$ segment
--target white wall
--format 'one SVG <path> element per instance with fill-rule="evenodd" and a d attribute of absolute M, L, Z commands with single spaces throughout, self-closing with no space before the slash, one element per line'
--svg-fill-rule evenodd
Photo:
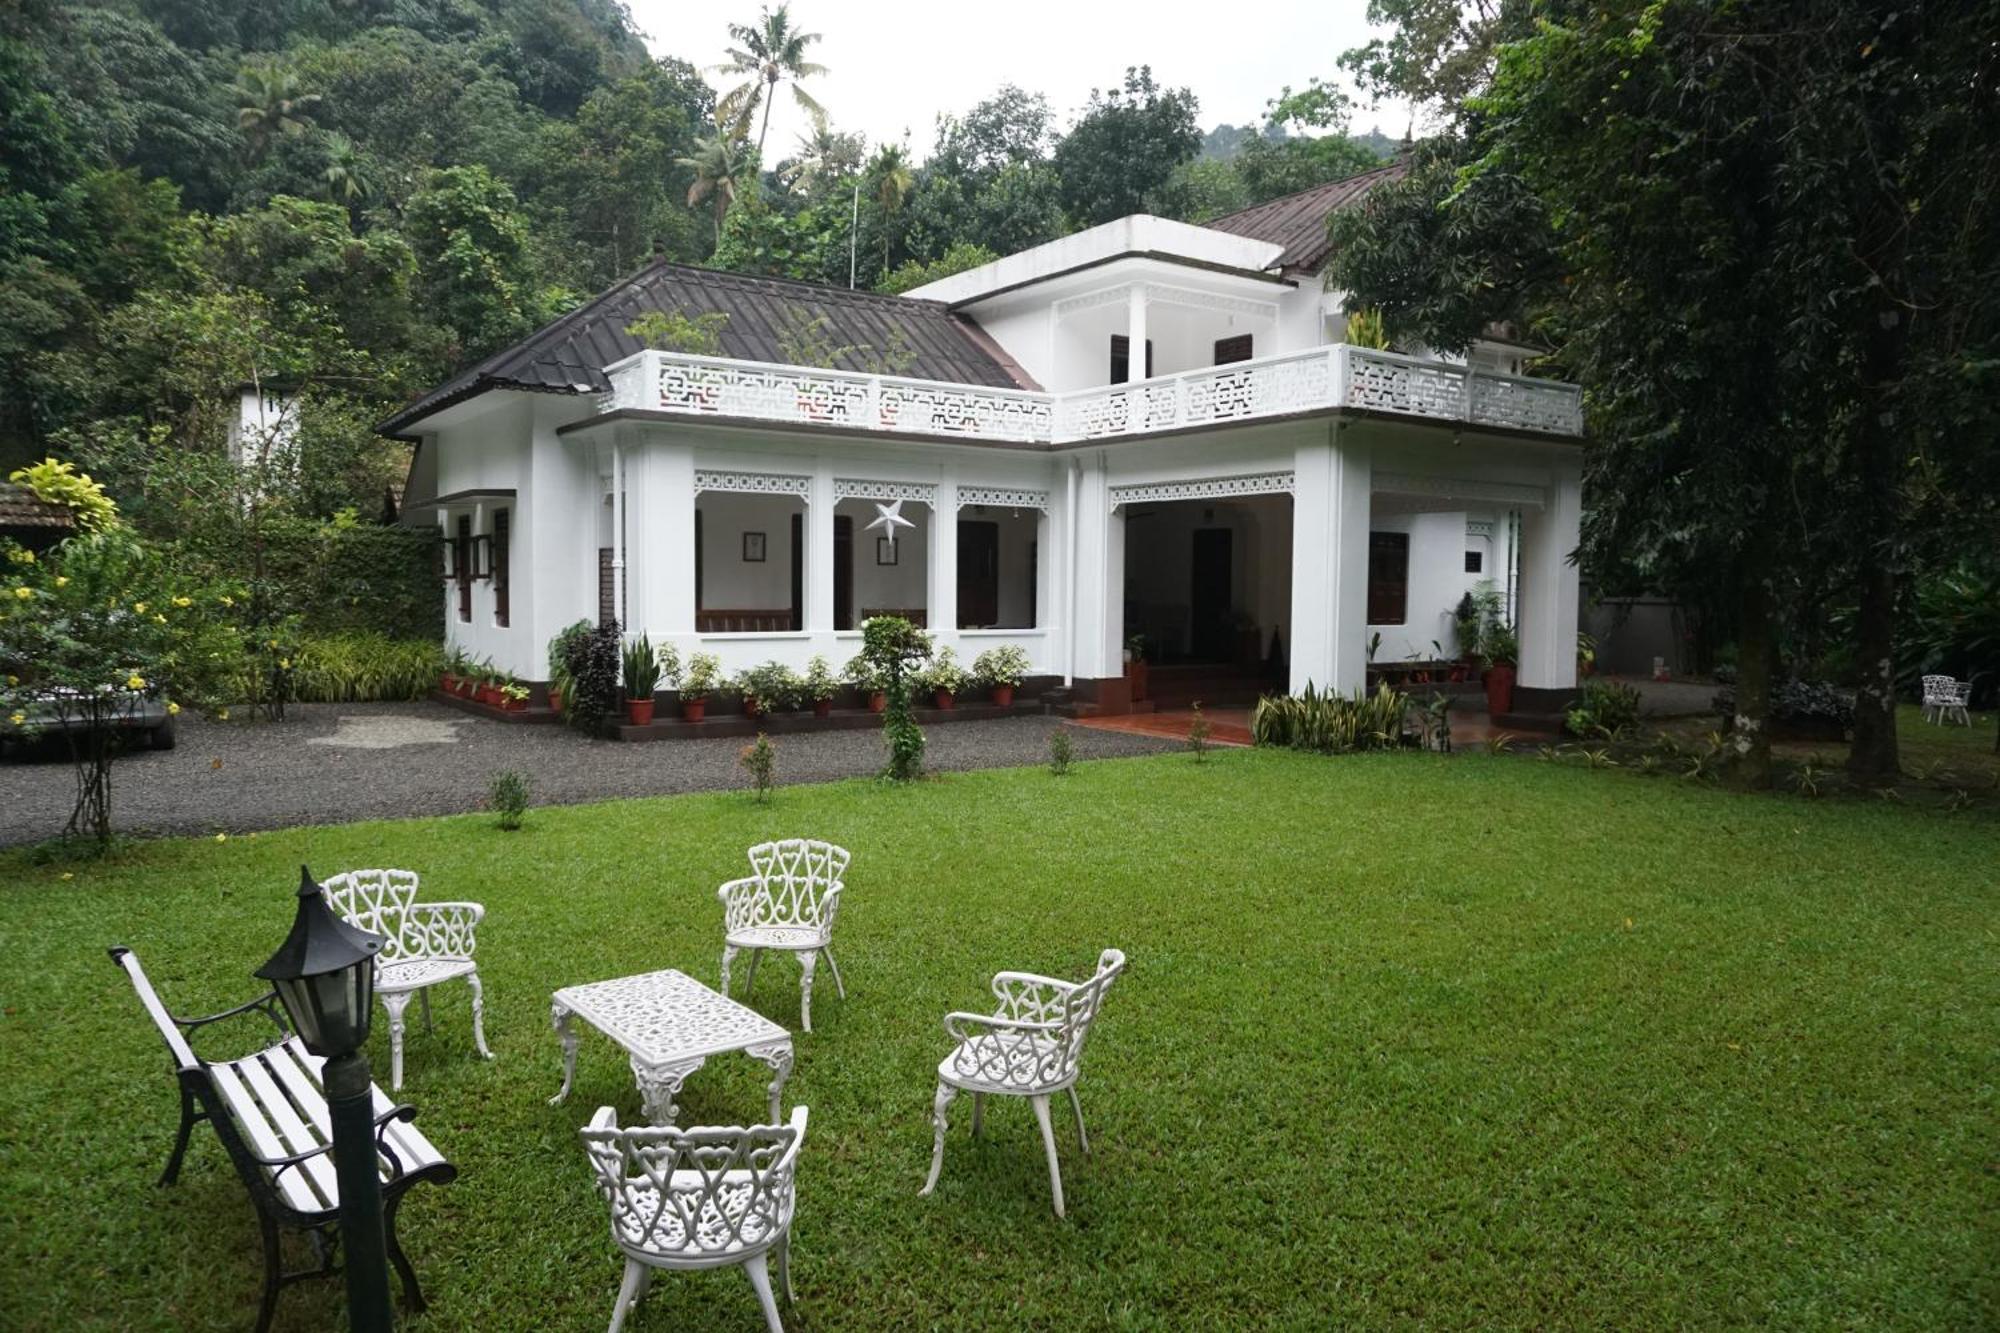
<path fill-rule="evenodd" d="M 792 515 L 805 512 L 801 502 L 772 496 L 729 493 L 704 493 L 698 499 L 702 536 L 702 577 L 699 609 L 738 609 L 787 610 L 791 608 Z M 743 535 L 747 532 L 765 533 L 765 561 L 758 563 L 743 560 Z"/>
<path fill-rule="evenodd" d="M 1401 624 L 1369 624 L 1369 634 L 1380 633 L 1383 639 L 1372 661 L 1378 666 L 1415 659 L 1432 660 L 1439 655 L 1431 640 L 1437 640 L 1448 655 L 1455 651 L 1451 614 L 1468 586 L 1462 563 L 1466 546 L 1466 514 L 1462 512 L 1382 513 L 1379 505 L 1371 517 L 1371 532 L 1397 532 L 1409 534 L 1409 561 L 1405 621 Z"/>

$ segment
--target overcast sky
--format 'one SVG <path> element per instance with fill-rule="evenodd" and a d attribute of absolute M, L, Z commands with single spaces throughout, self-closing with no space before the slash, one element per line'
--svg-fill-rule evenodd
<path fill-rule="evenodd" d="M 1240 0 L 1222 5 L 1174 0 L 985 0 L 977 5 L 950 0 L 793 0 L 794 23 L 823 37 L 810 51 L 831 72 L 806 83 L 840 129 L 862 131 L 872 143 L 909 137 L 917 158 L 928 155 L 939 113 L 961 113 L 1008 81 L 1048 95 L 1059 126 L 1066 126 L 1094 88 L 1115 86 L 1127 65 L 1150 64 L 1162 86 L 1189 86 L 1199 98 L 1201 127 L 1255 121 L 1282 86 L 1337 76 L 1337 55 L 1368 38 L 1364 0 Z M 654 54 L 677 56 L 701 68 L 713 85 L 727 81 L 710 70 L 723 59 L 729 21 L 754 22 L 759 0 L 696 5 L 683 0 L 629 0 L 632 17 Z M 771 121 L 767 158 L 788 155 L 807 119 L 782 88 Z M 1402 136 L 1408 113 L 1399 104 L 1374 108 L 1358 104 L 1351 127 Z"/>

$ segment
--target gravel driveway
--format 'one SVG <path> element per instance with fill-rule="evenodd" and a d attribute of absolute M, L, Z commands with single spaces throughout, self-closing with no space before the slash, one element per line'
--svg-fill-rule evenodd
<path fill-rule="evenodd" d="M 536 805 L 741 787 L 746 781 L 737 759 L 744 742 L 736 738 L 636 744 L 590 741 L 563 727 L 499 723 L 430 704 L 294 705 L 284 724 L 215 723 L 183 714 L 175 751 L 136 751 L 113 766 L 113 821 L 122 832 L 166 834 L 235 832 L 364 819 L 458 813 L 481 808 L 491 775 L 512 767 L 530 776 Z M 56 836 L 68 816 L 73 793 L 71 770 L 58 749 L 53 757 L 11 751 L 0 765 L 0 846 Z M 927 727 L 927 764 L 940 771 L 1044 763 L 1049 733 L 1061 720 L 1040 716 Z M 868 729 L 776 737 L 779 780 L 787 784 L 873 775 L 884 762 L 879 730 Z M 1169 741 L 1072 727 L 1077 758 L 1135 755 L 1180 747 Z"/>

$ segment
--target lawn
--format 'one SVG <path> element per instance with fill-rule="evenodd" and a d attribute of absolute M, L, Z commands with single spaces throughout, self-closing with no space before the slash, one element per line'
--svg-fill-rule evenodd
<path fill-rule="evenodd" d="M 574 1131 L 604 1102 L 634 1120 L 639 1101 L 622 1056 L 586 1031 L 572 1100 L 551 1108 L 560 1062 L 546 1007 L 556 986 L 671 965 L 713 981 L 720 951 L 716 883 L 741 872 L 743 847 L 771 835 L 829 836 L 855 853 L 838 929 L 847 1000 L 823 981 L 786 1098 L 810 1104 L 788 1325 L 809 1329 L 1721 1325 L 1970 1328 L 2000 1319 L 1995 1031 L 2000 1031 L 2000 820 L 1899 807 L 1758 797 L 1486 754 L 1312 757 L 1237 751 L 1089 764 L 1060 780 L 1038 769 L 963 773 L 902 790 L 861 783 L 783 789 L 767 808 L 735 793 L 538 810 L 512 835 L 474 816 L 144 844 L 109 866 L 44 867 L 0 857 L 0 948 L 9 962 L 0 1035 L 1 1328 L 246 1329 L 260 1271 L 251 1208 L 210 1134 L 200 1134 L 180 1186 L 155 1190 L 177 1114 L 165 1053 L 103 946 L 132 944 L 177 1012 L 205 1012 L 251 994 L 250 973 L 284 933 L 298 867 L 413 866 L 432 896 L 480 899 L 491 1064 L 474 1060 L 463 992 L 444 994 L 433 1034 L 412 1023 L 404 1094 L 463 1176 L 408 1198 L 402 1232 L 433 1302 L 425 1330 L 598 1329 L 609 1317 L 620 1267 Z M 1070 1220 L 1052 1218 L 1040 1145 L 1025 1104 L 997 1101 L 977 1142 L 960 1099 L 937 1195 L 920 1200 L 943 1012 L 982 1006 L 988 974 L 1005 966 L 1080 976 L 1107 944 L 1130 955 L 1085 1059 L 1082 1095 L 1095 1155 L 1085 1158 L 1058 1117 Z M 632 1329 L 760 1327 L 749 1284 L 731 1272 L 661 1277 Z M 682 1100 L 689 1123 L 761 1117 L 763 1066 L 724 1056 L 690 1079 Z M 315 1282 L 284 1293 L 280 1328 L 336 1328 L 339 1284 Z M 796 968 L 773 958 L 759 976 L 758 1008 L 796 1026 Z"/>

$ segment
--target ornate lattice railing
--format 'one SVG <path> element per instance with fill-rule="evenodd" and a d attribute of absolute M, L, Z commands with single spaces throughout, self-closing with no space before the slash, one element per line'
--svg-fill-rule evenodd
<path fill-rule="evenodd" d="M 1341 407 L 1563 435 L 1582 434 L 1580 395 L 1575 385 L 1475 370 L 1452 364 L 1350 346 L 1332 346 L 1059 395 L 647 351 L 608 367 L 613 390 L 601 400 L 605 410 L 634 408 L 901 434 L 1049 444 L 1135 435 Z"/>

